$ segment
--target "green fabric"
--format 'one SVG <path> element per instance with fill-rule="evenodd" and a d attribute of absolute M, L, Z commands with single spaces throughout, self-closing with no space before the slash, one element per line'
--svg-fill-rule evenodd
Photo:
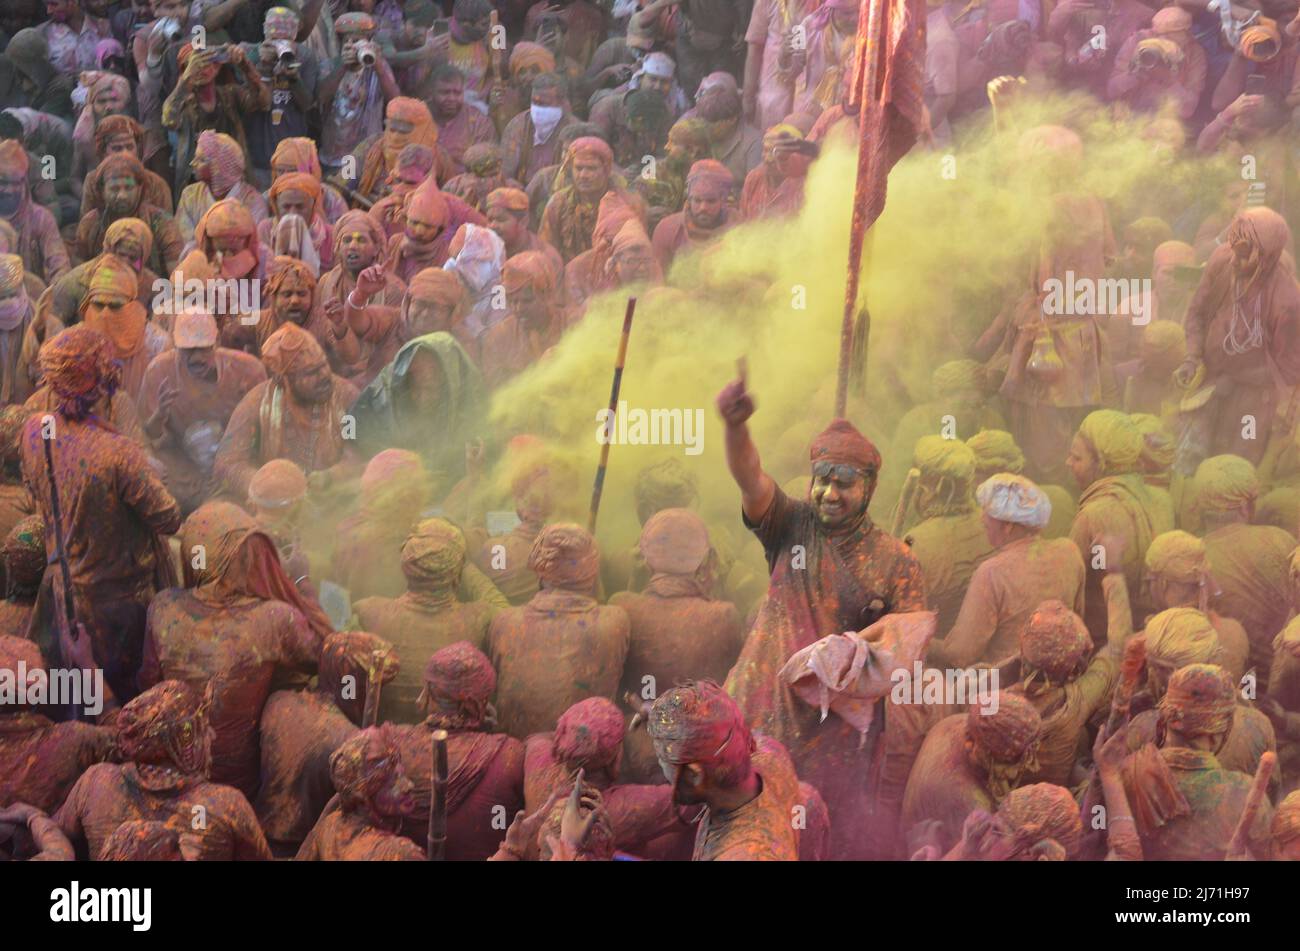
<path fill-rule="evenodd" d="M 413 339 L 405 344 L 390 362 L 359 396 L 352 411 L 357 420 L 357 433 L 368 455 L 386 448 L 404 448 L 421 454 L 431 474 L 442 476 L 463 471 L 465 444 L 479 434 L 485 419 L 487 396 L 481 375 L 458 341 L 448 333 L 438 332 Z M 403 418 L 403 408 L 397 397 L 404 386 L 414 355 L 422 350 L 438 358 L 444 381 L 438 412 L 427 416 Z"/>

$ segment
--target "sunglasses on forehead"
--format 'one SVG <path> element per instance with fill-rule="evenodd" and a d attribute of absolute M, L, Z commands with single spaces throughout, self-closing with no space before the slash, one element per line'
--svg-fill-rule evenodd
<path fill-rule="evenodd" d="M 860 469 L 848 464 L 838 464 L 826 461 L 813 463 L 812 470 L 815 479 L 829 479 L 840 484 L 851 484 L 860 479 L 869 480 L 874 476 L 874 471 L 867 469 Z"/>

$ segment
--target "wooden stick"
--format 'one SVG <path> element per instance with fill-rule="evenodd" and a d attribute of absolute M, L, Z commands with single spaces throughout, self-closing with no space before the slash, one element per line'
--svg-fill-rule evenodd
<path fill-rule="evenodd" d="M 363 707 L 362 724 L 363 729 L 371 727 L 377 723 L 382 687 L 382 674 L 386 663 L 387 651 L 377 650 L 372 652 L 367 671 L 366 695 Z"/>
<path fill-rule="evenodd" d="M 891 527 L 891 534 L 896 537 L 900 535 L 913 506 L 916 491 L 920 476 L 919 470 L 912 468 L 907 476 L 894 512 Z"/>
<path fill-rule="evenodd" d="M 433 786 L 427 836 L 427 861 L 444 861 L 445 855 L 447 832 L 447 808 L 446 795 L 448 780 L 448 769 L 447 746 L 448 734 L 446 730 L 439 729 L 432 732 Z"/>
<path fill-rule="evenodd" d="M 1267 751 L 1262 754 L 1244 807 L 1225 854 L 1229 857 L 1246 851 L 1249 832 L 1257 816 L 1266 794 L 1268 785 L 1277 762 L 1276 752 Z"/>
<path fill-rule="evenodd" d="M 623 322 L 619 346 L 616 357 L 609 406 L 609 412 L 606 420 L 605 435 L 592 493 L 587 530 L 594 534 L 612 440 L 615 428 L 621 382 L 636 303 L 636 297 L 629 297 Z"/>

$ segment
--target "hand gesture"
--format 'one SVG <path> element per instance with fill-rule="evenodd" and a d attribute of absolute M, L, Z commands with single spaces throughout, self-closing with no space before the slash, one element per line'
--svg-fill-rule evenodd
<path fill-rule="evenodd" d="M 334 298 L 324 302 L 322 309 L 326 317 L 335 325 L 342 325 L 345 316 L 343 303 L 339 298 Z"/>
<path fill-rule="evenodd" d="M 178 388 L 172 380 L 165 380 L 158 393 L 158 405 L 150 419 L 148 428 L 157 431 L 167 422 L 173 409 L 179 394 Z"/>
<path fill-rule="evenodd" d="M 1174 381 L 1181 387 L 1185 389 L 1191 389 L 1198 381 L 1198 377 L 1203 373 L 1204 367 L 1200 360 L 1189 356 L 1173 374 Z"/>
<path fill-rule="evenodd" d="M 633 731 L 639 726 L 648 722 L 653 703 L 643 699 L 630 691 L 624 693 L 624 702 L 635 711 L 628 728 L 629 733 Z"/>
<path fill-rule="evenodd" d="M 1111 735 L 1107 735 L 1105 728 L 1099 730 L 1093 746 L 1093 760 L 1100 771 L 1113 772 L 1120 766 L 1129 755 L 1128 736 L 1131 723 L 1125 723 Z"/>
<path fill-rule="evenodd" d="M 583 791 L 584 769 L 579 769 L 575 782 L 562 815 L 560 831 L 562 841 L 576 852 L 581 850 L 595 822 L 599 800 Z"/>
<path fill-rule="evenodd" d="M 728 426 L 739 426 L 744 424 L 755 412 L 755 402 L 746 389 L 746 372 L 743 359 L 738 364 L 738 377 L 726 386 L 717 396 L 716 405 L 719 413 Z"/>
<path fill-rule="evenodd" d="M 507 851 L 521 858 L 525 858 L 529 853 L 531 845 L 535 843 L 538 830 L 559 796 L 559 789 L 554 789 L 545 804 L 531 815 L 526 815 L 525 810 L 519 810 L 507 831 L 504 844 Z"/>
<path fill-rule="evenodd" d="M 386 284 L 384 264 L 374 264 L 361 271 L 357 278 L 356 291 L 357 299 L 366 300 L 385 289 Z"/>

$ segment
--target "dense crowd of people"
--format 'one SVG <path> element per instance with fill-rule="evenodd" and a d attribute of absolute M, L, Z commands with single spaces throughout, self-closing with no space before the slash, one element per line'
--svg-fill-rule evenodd
<path fill-rule="evenodd" d="M 761 458 L 745 364 L 717 396 L 732 515 L 722 520 L 701 503 L 701 480 L 727 481 L 719 452 L 700 465 L 617 450 L 615 465 L 635 467 L 635 543 L 579 525 L 596 449 L 501 422 L 500 395 L 549 362 L 607 297 L 673 302 L 701 293 L 729 312 L 786 292 L 702 266 L 738 233 L 802 220 L 819 164 L 858 145 L 861 106 L 849 100 L 861 0 L 453 0 L 121 0 L 13 0 L 0 14 L 0 852 L 11 860 L 825 860 L 1300 859 L 1300 296 L 1290 224 L 1296 210 L 1291 109 L 1300 105 L 1300 16 L 1291 0 L 1150 6 L 1138 0 L 907 0 L 907 29 L 925 31 L 925 127 L 913 152 L 950 157 L 993 127 L 1049 185 L 1022 268 L 974 294 L 946 274 L 951 313 L 937 354 L 928 398 L 901 402 L 897 420 L 855 397 L 847 418 L 801 423 Z M 1091 191 L 1084 145 L 1099 114 L 1131 124 L 1162 162 L 1215 161 L 1241 175 L 1187 192 L 1178 176 L 1113 195 Z M 102 685 L 95 708 L 47 692 L 71 669 Z"/>

